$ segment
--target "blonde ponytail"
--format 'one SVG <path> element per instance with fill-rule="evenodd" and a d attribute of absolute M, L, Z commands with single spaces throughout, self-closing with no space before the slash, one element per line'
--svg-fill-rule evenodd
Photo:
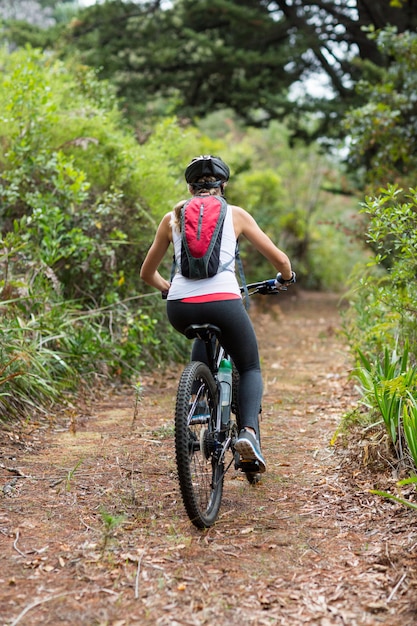
<path fill-rule="evenodd" d="M 173 211 L 173 225 L 178 232 L 181 232 L 181 210 L 187 200 L 182 200 L 175 205 Z M 222 191 L 219 187 L 213 188 L 204 188 L 194 189 L 192 184 L 190 184 L 189 187 L 190 192 L 194 195 L 208 194 L 213 195 L 221 195 Z M 206 176 L 199 179 L 196 182 L 201 184 L 205 182 L 209 183 L 216 182 L 216 178 L 212 176 Z"/>

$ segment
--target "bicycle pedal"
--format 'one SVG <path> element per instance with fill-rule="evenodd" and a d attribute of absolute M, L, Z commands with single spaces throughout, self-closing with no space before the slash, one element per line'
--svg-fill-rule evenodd
<path fill-rule="evenodd" d="M 259 466 L 259 462 L 255 460 L 248 460 L 248 461 L 241 459 L 238 464 L 237 463 L 235 467 L 245 473 L 259 473 L 260 471 Z"/>

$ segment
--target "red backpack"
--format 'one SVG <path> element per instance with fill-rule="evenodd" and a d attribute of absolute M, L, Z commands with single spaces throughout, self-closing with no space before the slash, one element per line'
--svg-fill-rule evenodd
<path fill-rule="evenodd" d="M 220 250 L 224 221 L 227 209 L 227 202 L 224 197 L 209 195 L 200 196 L 196 195 L 186 202 L 181 210 L 181 274 L 187 278 L 198 279 L 207 278 L 213 276 L 219 271 L 220 259 Z"/>

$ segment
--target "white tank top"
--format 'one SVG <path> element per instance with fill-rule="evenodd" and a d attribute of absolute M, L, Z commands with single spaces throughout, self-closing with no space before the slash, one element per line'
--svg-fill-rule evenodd
<path fill-rule="evenodd" d="M 233 223 L 232 207 L 228 204 L 223 228 L 220 253 L 220 265 L 225 268 L 212 277 L 203 279 L 190 279 L 183 276 L 178 269 L 173 278 L 171 286 L 168 293 L 168 300 L 178 300 L 191 297 L 220 293 L 227 293 L 240 296 L 240 289 L 235 274 L 235 262 L 236 238 Z M 176 266 L 180 269 L 181 253 L 181 234 L 176 227 L 172 215 L 172 233 Z"/>

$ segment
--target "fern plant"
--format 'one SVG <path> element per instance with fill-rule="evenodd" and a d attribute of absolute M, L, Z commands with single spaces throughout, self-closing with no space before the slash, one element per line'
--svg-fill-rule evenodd
<path fill-rule="evenodd" d="M 409 365 L 409 350 L 407 342 L 401 356 L 394 349 L 391 354 L 386 347 L 382 359 L 373 361 L 367 358 L 363 352 L 358 350 L 361 365 L 356 368 L 354 374 L 360 383 L 363 396 L 362 402 L 370 410 L 379 413 L 382 417 L 389 436 L 396 450 L 401 449 L 402 431 L 407 444 L 410 442 L 410 451 L 416 464 L 417 460 L 417 407 L 416 403 L 417 391 L 417 367 Z M 415 446 L 416 458 L 412 453 Z"/>
<path fill-rule="evenodd" d="M 407 445 L 415 466 L 417 469 L 417 402 L 415 397 L 408 391 L 408 400 L 403 407 L 403 414 L 402 419 L 404 432 Z"/>

